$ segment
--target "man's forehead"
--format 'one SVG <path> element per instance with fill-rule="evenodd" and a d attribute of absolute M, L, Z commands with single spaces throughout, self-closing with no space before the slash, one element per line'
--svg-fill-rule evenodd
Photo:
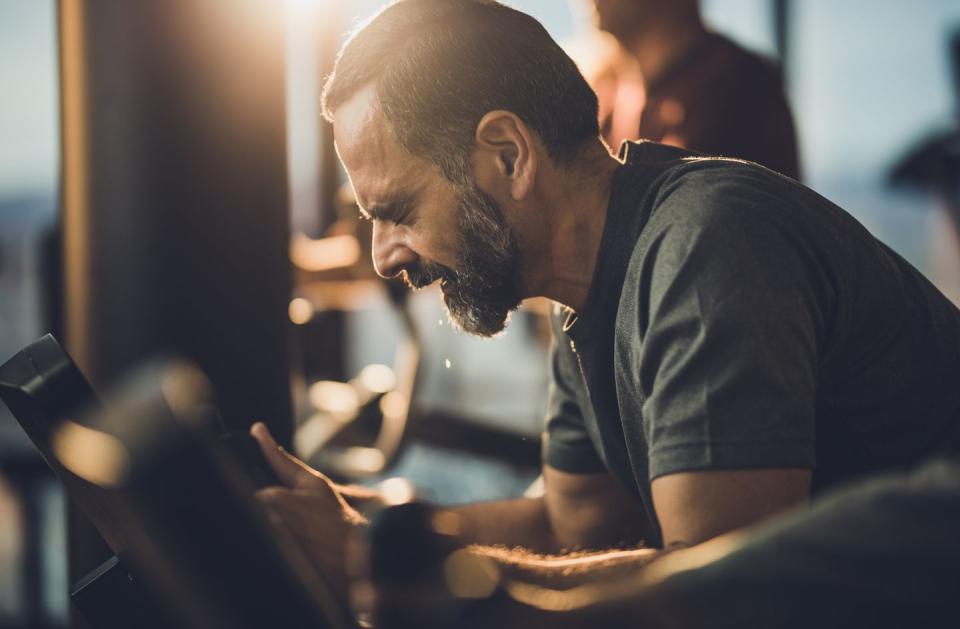
<path fill-rule="evenodd" d="M 351 181 L 358 201 L 362 207 L 372 204 L 390 203 L 406 193 L 409 188 L 415 187 L 429 169 L 422 159 L 412 155 L 400 146 L 392 134 L 379 105 L 373 85 L 358 92 L 335 110 L 333 123 L 336 149 Z"/>
<path fill-rule="evenodd" d="M 378 106 L 374 89 L 370 86 L 359 91 L 336 109 L 333 122 L 335 146 L 356 194 L 357 200 L 363 207 L 380 197 L 389 186 L 391 177 L 391 164 L 396 161 L 390 154 L 393 148 Z"/>
<path fill-rule="evenodd" d="M 371 85 L 360 90 L 337 108 L 334 114 L 333 126 L 335 143 L 338 153 L 348 168 L 376 158 L 372 151 L 381 152 L 383 148 L 385 128 L 377 101 L 374 87 Z"/>

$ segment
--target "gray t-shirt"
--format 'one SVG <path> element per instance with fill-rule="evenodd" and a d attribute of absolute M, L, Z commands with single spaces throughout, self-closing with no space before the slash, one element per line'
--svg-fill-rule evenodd
<path fill-rule="evenodd" d="M 631 143 L 620 149 L 625 164 L 617 170 L 595 272 L 585 307 L 579 313 L 556 312 L 544 459 L 550 466 L 572 473 L 609 471 L 643 502 L 654 530 L 653 546 L 661 543 L 650 494 L 650 482 L 661 475 L 694 470 L 803 467 L 812 469 L 814 492 L 865 473 L 910 465 L 937 451 L 960 451 L 960 312 L 915 269 L 834 204 L 792 180 L 745 161 L 711 158 L 652 143 Z"/>

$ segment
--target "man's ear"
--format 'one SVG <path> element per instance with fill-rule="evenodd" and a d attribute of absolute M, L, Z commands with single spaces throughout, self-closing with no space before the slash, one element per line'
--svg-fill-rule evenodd
<path fill-rule="evenodd" d="M 483 189 L 508 196 L 518 202 L 524 199 L 532 192 L 537 166 L 537 155 L 531 131 L 516 115 L 509 111 L 497 110 L 486 113 L 478 124 L 476 130 L 476 149 L 474 155 L 474 164 L 476 181 Z"/>

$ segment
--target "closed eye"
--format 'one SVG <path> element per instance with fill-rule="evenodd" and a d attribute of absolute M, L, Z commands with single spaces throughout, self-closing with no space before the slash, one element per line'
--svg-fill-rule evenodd
<path fill-rule="evenodd" d="M 401 199 L 387 203 L 380 203 L 374 204 L 365 210 L 361 209 L 361 214 L 368 220 L 392 222 L 397 225 L 401 225 L 407 222 L 410 224 L 413 212 L 413 203 L 411 199 Z"/>

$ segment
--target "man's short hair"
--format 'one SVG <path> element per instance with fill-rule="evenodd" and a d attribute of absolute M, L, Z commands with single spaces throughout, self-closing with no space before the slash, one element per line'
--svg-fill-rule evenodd
<path fill-rule="evenodd" d="M 323 114 L 331 122 L 336 109 L 367 85 L 374 84 L 377 101 L 394 136 L 402 147 L 437 164 L 448 178 L 459 183 L 468 180 L 477 124 L 488 111 L 506 110 L 515 114 L 539 136 L 551 158 L 561 163 L 569 161 L 588 139 L 599 137 L 597 98 L 573 62 L 534 18 L 492 0 L 396 0 L 355 31 L 340 51 L 333 73 L 328 77 L 323 92 Z"/>

